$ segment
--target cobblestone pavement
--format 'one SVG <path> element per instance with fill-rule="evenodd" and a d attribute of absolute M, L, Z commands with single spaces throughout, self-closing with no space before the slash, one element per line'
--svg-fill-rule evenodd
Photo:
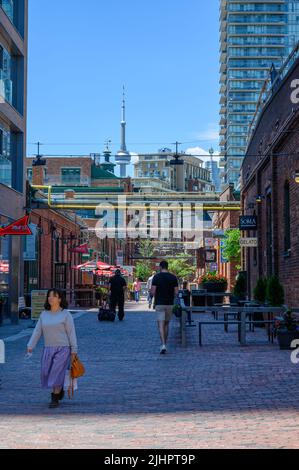
<path fill-rule="evenodd" d="M 199 349 L 197 328 L 187 328 L 188 345 L 184 350 L 179 344 L 179 331 L 176 319 L 172 322 L 168 352 L 164 357 L 159 354 L 159 341 L 154 312 L 146 311 L 146 304 L 130 304 L 124 322 L 98 323 L 95 310 L 76 318 L 80 357 L 86 366 L 86 375 L 79 380 L 79 388 L 73 400 L 65 399 L 58 409 L 48 409 L 49 393 L 40 389 L 39 378 L 42 341 L 29 361 L 23 358 L 28 336 L 18 337 L 6 342 L 6 365 L 0 365 L 2 381 L 0 392 L 0 448 L 156 448 L 160 449 L 225 448 L 299 448 L 298 365 L 291 364 L 289 351 L 281 351 L 278 347 L 267 342 L 265 330 L 259 328 L 253 333 L 248 333 L 248 345 L 240 348 L 234 326 L 229 333 L 223 333 L 223 326 L 203 326 L 203 347 Z"/>

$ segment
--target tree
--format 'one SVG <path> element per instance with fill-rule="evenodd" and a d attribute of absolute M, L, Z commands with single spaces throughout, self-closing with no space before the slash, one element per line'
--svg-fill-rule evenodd
<path fill-rule="evenodd" d="M 150 258 L 153 256 L 154 252 L 154 246 L 151 240 L 149 239 L 145 239 L 140 242 L 140 246 L 139 251 L 140 255 L 145 258 Z"/>
<path fill-rule="evenodd" d="M 185 255 L 178 255 L 177 257 L 169 260 L 169 266 L 168 268 L 170 272 L 177 276 L 177 278 L 181 280 L 182 279 L 188 278 L 192 275 L 194 275 L 196 271 L 196 267 L 190 264 L 186 258 Z"/>
<path fill-rule="evenodd" d="M 150 276 L 151 276 L 152 272 L 152 270 L 149 263 L 143 262 L 139 262 L 136 264 L 135 271 L 135 275 L 136 277 L 141 279 L 141 281 L 147 281 Z"/>
<path fill-rule="evenodd" d="M 135 269 L 135 273 L 136 277 L 141 279 L 143 281 L 147 281 L 147 279 L 151 276 L 152 272 L 151 260 L 146 258 L 149 258 L 153 257 L 154 253 L 154 246 L 151 240 L 147 239 L 145 239 L 140 242 L 139 252 L 142 258 L 145 258 L 145 259 L 137 263 Z"/>
<path fill-rule="evenodd" d="M 239 271 L 241 268 L 241 252 L 240 241 L 241 233 L 239 229 L 230 229 L 225 231 L 225 237 L 223 245 L 223 257 L 227 259 L 228 261 L 236 264 L 236 267 Z"/>

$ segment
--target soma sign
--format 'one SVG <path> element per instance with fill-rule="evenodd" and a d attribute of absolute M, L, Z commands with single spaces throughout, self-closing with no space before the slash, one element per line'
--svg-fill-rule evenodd
<path fill-rule="evenodd" d="M 244 216 L 240 216 L 239 223 L 239 229 L 242 230 L 257 230 L 257 216 L 253 215 L 242 215 Z"/>

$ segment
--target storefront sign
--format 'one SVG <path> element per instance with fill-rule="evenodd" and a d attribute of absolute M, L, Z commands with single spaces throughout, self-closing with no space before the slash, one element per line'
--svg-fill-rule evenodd
<path fill-rule="evenodd" d="M 215 263 L 217 260 L 217 251 L 215 250 L 207 250 L 209 249 L 205 250 L 205 262 L 208 263 Z"/>
<path fill-rule="evenodd" d="M 29 216 L 24 216 L 24 217 L 10 224 L 6 227 L 0 229 L 0 236 L 13 235 L 13 236 L 17 235 L 21 236 L 32 235 L 32 233 L 28 225 Z"/>
<path fill-rule="evenodd" d="M 244 216 L 240 216 L 239 222 L 239 226 L 240 230 L 257 230 L 257 216 L 251 215 L 242 215 Z"/>
<path fill-rule="evenodd" d="M 213 238 L 206 238 L 204 239 L 205 247 L 210 248 L 214 248 L 216 243 L 216 240 Z"/>
<path fill-rule="evenodd" d="M 31 293 L 31 319 L 35 321 L 39 319 L 41 313 L 44 309 L 44 305 L 46 301 L 47 292 L 49 291 L 45 290 L 33 290 Z"/>
<path fill-rule="evenodd" d="M 256 238 L 240 238 L 240 246 L 243 247 L 257 247 L 258 245 L 258 239 Z"/>

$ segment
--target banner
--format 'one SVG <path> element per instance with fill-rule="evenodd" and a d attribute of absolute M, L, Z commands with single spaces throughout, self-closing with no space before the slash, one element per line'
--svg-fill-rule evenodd
<path fill-rule="evenodd" d="M 83 244 L 81 245 L 80 245 L 71 249 L 70 251 L 73 253 L 89 254 L 88 244 L 87 246 L 87 244 Z"/>
<path fill-rule="evenodd" d="M 3 228 L 0 229 L 0 236 L 13 235 L 13 236 L 17 235 L 22 236 L 32 235 L 32 233 L 28 225 L 29 216 L 27 215 Z"/>

